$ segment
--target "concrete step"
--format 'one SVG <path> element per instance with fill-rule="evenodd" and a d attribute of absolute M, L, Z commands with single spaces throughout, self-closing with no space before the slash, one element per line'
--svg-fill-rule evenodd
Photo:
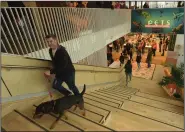
<path fill-rule="evenodd" d="M 170 99 L 162 97 L 149 94 L 140 92 L 137 92 L 135 95 L 143 97 L 154 100 L 166 103 L 178 106 L 184 107 L 184 103 L 181 101 Z"/>
<path fill-rule="evenodd" d="M 133 95 L 137 92 L 139 91 L 136 89 L 131 89 L 129 92 L 129 90 L 125 92 L 123 91 L 121 90 L 123 89 L 115 89 L 117 90 L 107 91 L 100 91 L 102 90 L 96 91 L 97 90 L 93 91 L 96 92 L 106 94 L 111 96 L 120 97 L 127 99 L 128 99 L 132 96 L 130 95 Z"/>
<path fill-rule="evenodd" d="M 28 110 L 21 111 L 17 109 L 17 111 L 18 111 L 26 117 L 30 119 L 28 120 L 33 120 L 31 121 L 35 122 L 45 128 L 46 130 L 51 131 L 78 131 L 82 130 L 78 127 L 75 127 L 71 124 L 66 121 L 63 118 L 60 120 L 59 121 L 54 129 L 50 130 L 50 128 L 52 124 L 56 119 L 57 118 L 49 114 L 45 114 L 42 118 L 38 119 L 33 119 L 33 115 L 35 111 L 35 107 L 33 106 L 27 109 Z"/>
<path fill-rule="evenodd" d="M 136 94 L 134 93 L 138 92 L 138 89 L 132 89 L 132 88 L 124 90 L 125 89 L 116 88 L 118 89 L 107 90 L 109 91 L 106 90 L 102 91 L 104 90 L 101 91 L 100 89 L 100 92 L 104 92 L 113 93 L 121 93 L 122 95 L 129 96 L 129 98 L 131 94 Z"/>
<path fill-rule="evenodd" d="M 147 131 L 145 130 L 152 131 L 182 131 L 182 129 L 179 129 L 175 127 L 150 119 L 137 114 L 135 114 L 132 112 L 127 111 L 116 107 L 105 104 L 103 100 L 102 101 L 98 101 L 90 99 L 84 97 L 85 102 L 89 103 L 108 110 L 112 111 L 111 118 L 112 119 L 107 122 L 106 126 L 108 126 L 113 129 L 117 131 Z M 117 120 L 125 120 L 122 122 L 117 122 Z"/>
<path fill-rule="evenodd" d="M 152 107 L 141 104 L 134 102 L 129 101 L 125 101 L 121 109 L 127 110 L 134 113 L 150 118 L 167 124 L 170 125 L 171 125 L 180 129 L 184 129 L 184 116 L 182 115 L 177 114 L 167 111 Z"/>
<path fill-rule="evenodd" d="M 164 110 L 154 107 L 139 103 L 135 102 L 132 101 L 127 99 L 123 99 L 111 96 L 111 97 L 105 94 L 100 93 L 96 92 L 97 93 L 91 92 L 93 93 L 88 93 L 96 98 L 98 98 L 109 99 L 113 101 L 120 101 L 124 102 L 121 108 L 122 109 L 132 112 L 136 114 L 138 114 L 142 116 L 148 117 L 152 119 L 156 120 L 160 122 L 168 124 L 181 129 L 184 129 L 184 116 L 182 115 L 177 114 Z"/>
<path fill-rule="evenodd" d="M 119 108 L 121 104 L 120 104 L 116 102 L 111 101 L 111 102 L 108 100 L 106 100 L 102 98 L 92 96 L 85 94 L 84 95 L 84 99 L 87 99 L 85 98 L 89 99 L 99 102 L 101 102 L 107 105 L 108 105 Z"/>
<path fill-rule="evenodd" d="M 102 91 L 111 92 L 120 91 L 126 94 L 127 94 L 133 91 L 138 91 L 138 89 L 134 88 L 126 88 L 118 87 L 114 87 L 116 88 L 106 89 L 99 90 L 97 91 Z"/>
<path fill-rule="evenodd" d="M 1 116 L 2 116 L 1 118 L 10 113 L 15 109 L 17 108 L 26 109 L 28 109 L 26 108 L 34 104 L 35 103 L 40 102 L 49 96 L 47 96 L 46 94 L 46 96 L 42 96 L 38 97 L 28 98 L 23 100 L 19 100 L 8 102 L 1 104 L 2 111 L 1 112 Z"/>
<path fill-rule="evenodd" d="M 5 116 L 1 119 L 1 124 L 4 130 L 5 129 L 7 131 L 29 131 L 27 130 L 32 131 L 45 131 L 44 129 L 35 124 L 29 120 L 28 120 L 19 114 L 14 111 L 10 113 Z"/>
<path fill-rule="evenodd" d="M 169 104 L 153 100 L 142 97 L 136 96 L 133 95 L 130 99 L 132 101 L 138 102 L 144 104 L 149 105 L 147 106 L 152 106 L 154 107 L 163 109 L 167 111 L 183 115 L 184 113 L 184 108 L 182 107 Z"/>
<path fill-rule="evenodd" d="M 113 130 L 96 122 L 91 119 L 92 120 L 87 119 L 86 117 L 80 116 L 78 114 L 68 111 L 70 112 L 66 112 L 66 114 L 68 118 L 67 122 L 70 122 L 68 123 L 75 125 L 73 126 L 77 126 L 84 131 L 113 131 Z M 57 117 L 56 114 L 55 116 Z"/>
<path fill-rule="evenodd" d="M 88 93 L 96 97 L 101 97 L 107 99 L 108 98 L 112 100 L 113 101 L 119 101 L 124 102 L 125 100 L 129 100 L 129 99 L 121 96 L 113 95 L 105 93 L 95 92 L 90 92 L 92 93 Z"/>
<path fill-rule="evenodd" d="M 110 98 L 105 97 L 101 96 L 97 95 L 99 96 L 93 96 L 96 94 L 90 93 L 84 95 L 87 95 L 87 97 L 96 97 L 94 98 L 105 100 L 105 103 L 107 101 L 118 104 L 119 106 L 117 107 L 121 107 L 123 103 L 123 101 L 117 100 L 113 100 Z"/>
<path fill-rule="evenodd" d="M 98 123 L 103 124 L 107 124 L 105 123 L 109 120 L 107 119 L 110 119 L 111 113 L 111 111 L 105 109 L 92 105 L 91 105 L 87 103 L 85 103 L 85 109 L 88 111 L 90 111 L 96 114 L 101 116 L 102 117 L 100 122 Z M 77 108 L 77 112 L 76 110 L 75 113 L 79 113 L 82 111 L 78 109 Z M 86 117 L 88 117 L 87 115 Z"/>

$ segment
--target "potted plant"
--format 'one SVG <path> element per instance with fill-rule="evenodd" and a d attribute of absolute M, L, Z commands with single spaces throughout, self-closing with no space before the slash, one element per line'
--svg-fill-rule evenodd
<path fill-rule="evenodd" d="M 181 63 L 178 67 L 174 66 L 172 66 L 171 72 L 171 76 L 164 76 L 162 80 L 158 83 L 160 84 L 158 85 L 165 86 L 169 89 L 170 89 L 171 94 L 172 94 L 176 97 L 180 97 L 181 94 L 182 98 L 184 98 L 184 88 L 183 90 L 184 86 L 184 63 Z"/>

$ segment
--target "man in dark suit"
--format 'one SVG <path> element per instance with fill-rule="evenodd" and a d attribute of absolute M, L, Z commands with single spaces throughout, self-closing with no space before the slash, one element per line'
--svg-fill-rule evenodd
<path fill-rule="evenodd" d="M 53 68 L 49 71 L 45 72 L 45 75 L 49 77 L 53 74 L 55 74 L 55 79 L 53 83 L 53 88 L 56 89 L 64 95 L 67 96 L 71 94 L 71 92 L 67 90 L 67 89 L 62 86 L 62 83 L 65 82 L 68 86 L 70 90 L 72 90 L 75 95 L 78 95 L 79 93 L 78 89 L 75 84 L 75 69 L 73 65 L 70 57 L 68 53 L 64 47 L 58 44 L 57 38 L 56 35 L 52 34 L 46 36 L 46 40 L 50 48 L 49 51 L 50 56 L 52 60 Z"/>

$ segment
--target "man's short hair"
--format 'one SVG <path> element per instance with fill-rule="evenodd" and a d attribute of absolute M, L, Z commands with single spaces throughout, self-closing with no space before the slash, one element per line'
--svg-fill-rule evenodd
<path fill-rule="evenodd" d="M 45 38 L 47 39 L 50 38 L 57 39 L 57 36 L 54 34 L 49 34 L 48 35 L 47 34 Z"/>

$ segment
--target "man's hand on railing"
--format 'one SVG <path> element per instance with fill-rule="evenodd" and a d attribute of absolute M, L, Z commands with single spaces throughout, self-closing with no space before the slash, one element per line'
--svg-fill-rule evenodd
<path fill-rule="evenodd" d="M 44 75 L 48 81 L 48 82 L 52 81 L 50 80 L 54 74 L 50 74 L 50 71 L 46 71 L 45 73 L 44 71 Z"/>

